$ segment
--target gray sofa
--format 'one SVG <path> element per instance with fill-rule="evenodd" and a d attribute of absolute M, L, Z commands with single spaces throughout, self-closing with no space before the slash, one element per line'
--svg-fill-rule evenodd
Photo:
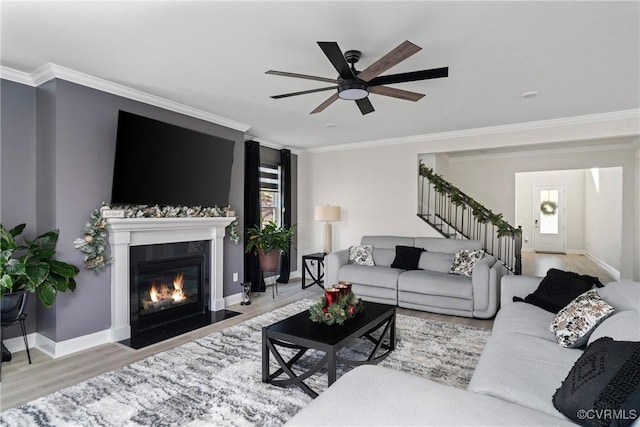
<path fill-rule="evenodd" d="M 364 236 L 361 240 L 361 245 L 373 245 L 374 266 L 366 266 L 349 264 L 349 249 L 332 252 L 327 256 L 325 272 L 325 284 L 331 285 L 343 281 L 353 282 L 352 291 L 364 300 L 400 306 L 405 308 L 466 317 L 491 318 L 498 309 L 499 281 L 504 269 L 491 255 L 486 255 L 475 264 L 471 277 L 448 273 L 456 251 L 460 249 L 482 249 L 481 241 L 424 237 Z M 395 245 L 425 248 L 419 259 L 418 270 L 407 271 L 390 267 L 396 255 Z"/>
<path fill-rule="evenodd" d="M 583 350 L 559 347 L 548 327 L 554 315 L 535 306 L 520 302 L 512 302 L 512 296 L 526 296 L 537 288 L 540 278 L 517 276 L 506 276 L 502 279 L 501 308 L 495 320 L 492 333 L 485 346 L 467 390 L 456 389 L 405 373 L 378 366 L 361 366 L 347 373 L 288 422 L 289 426 L 326 426 L 335 423 L 336 411 L 345 411 L 351 416 L 339 418 L 340 425 L 509 425 L 514 426 L 527 425 L 550 426 L 575 424 L 553 407 L 552 398 Z M 615 309 L 615 313 L 597 327 L 590 338 L 590 343 L 605 335 L 623 341 L 640 341 L 640 283 L 630 281 L 610 282 L 597 293 Z M 636 419 L 633 425 L 638 426 L 640 422 Z"/>

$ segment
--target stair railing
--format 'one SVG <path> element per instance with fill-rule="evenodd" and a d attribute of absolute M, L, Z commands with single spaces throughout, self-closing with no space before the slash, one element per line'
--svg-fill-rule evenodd
<path fill-rule="evenodd" d="M 481 241 L 485 252 L 495 257 L 506 267 L 509 272 L 519 275 L 522 270 L 521 265 L 522 231 L 520 226 L 515 227 L 507 223 L 503 218 L 502 214 L 497 214 L 480 204 L 429 168 L 421 163 L 419 169 L 421 192 L 418 216 L 446 238 L 455 238 L 477 240 Z"/>

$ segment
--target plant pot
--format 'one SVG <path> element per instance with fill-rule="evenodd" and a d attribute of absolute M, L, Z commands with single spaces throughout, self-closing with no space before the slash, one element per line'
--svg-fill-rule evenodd
<path fill-rule="evenodd" d="M 280 261 L 280 250 L 273 250 L 266 253 L 259 249 L 258 254 L 260 269 L 266 272 L 273 272 L 278 270 Z"/>

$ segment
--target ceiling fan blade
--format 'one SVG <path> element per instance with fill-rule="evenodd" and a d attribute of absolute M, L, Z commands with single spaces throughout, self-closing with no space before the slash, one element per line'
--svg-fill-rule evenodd
<path fill-rule="evenodd" d="M 376 77 L 368 82 L 369 86 L 375 86 L 406 82 L 422 80 L 448 77 L 448 67 L 441 68 L 438 68 L 426 70 L 389 75 Z"/>
<path fill-rule="evenodd" d="M 372 64 L 360 73 L 359 73 L 358 78 L 368 82 L 368 81 L 389 69 L 421 50 L 420 47 L 408 41 L 405 41 L 381 58 Z"/>
<path fill-rule="evenodd" d="M 276 99 L 284 98 L 294 96 L 313 93 L 329 90 L 338 88 L 338 86 L 335 86 L 331 87 L 327 87 L 314 89 L 303 91 L 296 92 L 283 94 L 279 95 L 271 96 L 271 98 Z"/>
<path fill-rule="evenodd" d="M 313 114 L 318 113 L 322 111 L 334 102 L 339 99 L 336 92 L 336 94 L 334 94 L 326 100 L 309 114 Z"/>
<path fill-rule="evenodd" d="M 325 82 L 332 83 L 337 83 L 337 79 L 333 79 L 321 77 L 302 74 L 286 72 L 270 70 L 264 73 L 266 74 L 298 78 Z"/>
<path fill-rule="evenodd" d="M 375 86 L 373 87 L 369 87 L 369 92 L 375 94 L 387 96 L 400 99 L 416 102 L 425 96 L 424 94 L 403 90 L 385 86 Z"/>
<path fill-rule="evenodd" d="M 375 111 L 370 101 L 367 97 L 355 101 L 360 110 L 363 116 L 364 115 L 365 115 L 374 111 Z"/>
<path fill-rule="evenodd" d="M 346 60 L 343 53 L 336 42 L 317 42 L 320 47 L 323 51 L 329 60 L 337 71 L 341 78 L 346 79 L 355 79 L 354 74 Z"/>

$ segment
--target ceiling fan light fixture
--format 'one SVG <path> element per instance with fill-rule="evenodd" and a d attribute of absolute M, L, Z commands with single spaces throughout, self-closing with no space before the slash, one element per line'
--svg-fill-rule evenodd
<path fill-rule="evenodd" d="M 338 88 L 338 98 L 345 100 L 359 100 L 367 97 L 369 93 L 367 83 L 355 81 L 341 84 Z"/>

